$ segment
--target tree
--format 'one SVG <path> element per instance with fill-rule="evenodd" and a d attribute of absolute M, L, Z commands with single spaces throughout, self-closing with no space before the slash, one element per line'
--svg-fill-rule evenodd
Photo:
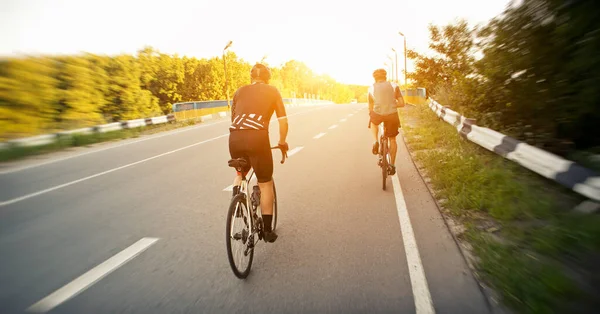
<path fill-rule="evenodd" d="M 58 98 L 57 82 L 54 77 L 55 67 L 55 60 L 48 58 L 35 58 L 27 57 L 0 61 L 0 139 L 6 139 L 31 135 L 45 129 L 53 129 L 53 105 Z"/>
<path fill-rule="evenodd" d="M 52 57 L 40 57 L 12 58 L 0 61 L 0 138 L 4 139 L 95 125 L 103 123 L 154 116 L 172 112 L 172 103 L 184 101 L 221 100 L 226 99 L 225 78 L 222 58 L 199 59 L 165 54 L 150 47 L 144 47 L 134 55 L 101 56 L 89 54 Z M 366 92 L 366 87 L 351 87 L 337 82 L 329 76 L 316 74 L 304 63 L 291 59 L 281 66 L 272 66 L 272 79 L 270 83 L 279 89 L 283 97 L 304 97 L 304 94 L 318 95 L 323 99 L 331 99 L 340 103 L 346 103 Z M 229 51 L 226 55 L 230 92 L 230 97 L 239 87 L 250 83 L 249 73 L 252 65 Z"/>
<path fill-rule="evenodd" d="M 475 37 L 475 30 L 469 26 L 465 20 L 459 20 L 458 22 L 441 27 L 429 25 L 430 41 L 429 47 L 434 52 L 434 56 L 427 56 L 410 49 L 406 52 L 408 57 L 416 60 L 416 70 L 406 75 L 413 80 L 418 87 L 423 87 L 446 104 L 466 113 L 472 113 L 474 104 L 476 103 L 478 78 L 475 74 L 475 69 L 474 65 L 475 59 L 473 55 L 476 48 L 474 41 Z"/>
<path fill-rule="evenodd" d="M 92 69 L 93 65 L 88 57 L 74 56 L 64 57 L 56 58 L 59 97 L 55 105 L 56 111 L 55 119 L 59 129 L 70 129 L 90 125 L 97 124 L 103 121 L 101 113 L 101 109 L 105 103 L 104 96 L 101 89 L 97 87 L 97 83 L 104 84 L 95 78 L 97 74 L 100 78 L 103 75 L 92 70 L 101 71 L 97 68 Z"/>
<path fill-rule="evenodd" d="M 110 102 L 103 108 L 103 112 L 109 115 L 112 121 L 116 121 L 141 118 L 160 114 L 161 110 L 158 102 L 158 98 L 153 95 L 151 91 L 142 89 L 140 85 L 141 68 L 134 57 L 126 55 L 122 55 L 113 58 L 110 63 L 107 72 L 110 79 L 109 96 Z"/>
<path fill-rule="evenodd" d="M 572 143 L 576 146 L 582 148 L 600 145 L 599 137 L 590 134 L 600 134 L 597 122 L 600 118 L 598 107 L 600 100 L 600 58 L 597 52 L 600 47 L 600 37 L 592 35 L 599 32 L 596 13 L 600 8 L 596 1 L 576 1 L 564 3 L 560 1 L 542 0 L 528 0 L 519 5 L 507 8 L 503 15 L 492 21 L 480 34 L 484 41 L 484 57 L 477 65 L 478 71 L 485 79 L 481 91 L 487 101 L 478 110 L 495 113 L 496 125 L 508 130 L 515 136 L 559 153 L 566 153 L 564 144 Z"/>

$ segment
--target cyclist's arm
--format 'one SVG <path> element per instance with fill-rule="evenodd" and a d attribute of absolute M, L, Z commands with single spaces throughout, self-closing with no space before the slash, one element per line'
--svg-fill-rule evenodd
<path fill-rule="evenodd" d="M 401 92 L 399 86 L 396 86 L 395 90 L 397 103 L 397 107 L 403 107 L 405 106 L 405 102 L 404 100 Z"/>
<path fill-rule="evenodd" d="M 369 112 L 372 112 L 374 107 L 374 100 L 370 91 L 368 93 L 368 98 Z"/>
<path fill-rule="evenodd" d="M 281 95 L 278 90 L 275 89 L 276 93 L 275 94 L 275 113 L 278 119 L 279 129 L 279 136 L 280 134 L 279 144 L 287 143 L 286 142 L 288 131 L 288 122 L 287 118 L 286 111 Z"/>

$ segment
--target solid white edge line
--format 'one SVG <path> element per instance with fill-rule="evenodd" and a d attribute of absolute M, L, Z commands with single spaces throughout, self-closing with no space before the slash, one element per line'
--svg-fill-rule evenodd
<path fill-rule="evenodd" d="M 233 191 L 233 185 L 230 185 L 228 186 L 224 189 L 221 191 Z"/>
<path fill-rule="evenodd" d="M 312 138 L 314 139 L 318 139 L 324 136 L 325 135 L 327 134 L 325 133 L 321 133 L 317 134 L 317 135 Z"/>
<path fill-rule="evenodd" d="M 330 125 L 329 129 L 334 129 L 338 126 L 335 124 L 331 126 Z"/>
<path fill-rule="evenodd" d="M 141 160 L 102 172 L 86 177 L 66 183 L 49 188 L 36 192 L 12 199 L 6 201 L 0 202 L 0 207 L 1 207 L 15 203 L 40 195 L 56 190 L 81 182 L 113 172 L 126 168 L 167 155 L 189 148 L 209 142 L 229 135 L 228 133 L 210 139 L 199 142 L 179 148 L 174 150 Z"/>
<path fill-rule="evenodd" d="M 43 313 L 51 310 L 62 303 L 67 301 L 85 290 L 100 280 L 144 251 L 156 242 L 159 238 L 144 237 L 125 249 L 85 273 L 64 286 L 60 288 L 28 308 L 27 312 Z"/>
<path fill-rule="evenodd" d="M 431 314 L 435 313 L 431 296 L 419 252 L 406 204 L 398 177 L 395 174 L 392 178 L 393 187 L 401 230 L 407 261 L 416 311 L 417 314 Z"/>
<path fill-rule="evenodd" d="M 298 152 L 304 148 L 301 146 L 297 146 L 299 147 L 296 147 L 288 151 L 288 157 L 290 157 Z"/>

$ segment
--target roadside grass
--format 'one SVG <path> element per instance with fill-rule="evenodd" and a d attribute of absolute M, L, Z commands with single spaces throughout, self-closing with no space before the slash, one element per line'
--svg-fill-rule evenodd
<path fill-rule="evenodd" d="M 421 170 L 428 179 L 436 198 L 452 217 L 466 226 L 466 231 L 457 237 L 470 243 L 474 254 L 477 271 L 486 283 L 494 287 L 505 303 L 518 313 L 587 313 L 598 307 L 598 294 L 600 290 L 600 216 L 576 214 L 569 211 L 584 199 L 571 191 L 556 184 L 461 137 L 453 127 L 442 121 L 426 106 L 417 106 L 405 109 L 400 115 L 407 144 Z"/>
<path fill-rule="evenodd" d="M 568 156 L 569 159 L 574 161 L 578 163 L 583 166 L 595 171 L 600 172 L 600 147 L 595 147 L 587 151 L 576 151 L 572 153 Z"/>
<path fill-rule="evenodd" d="M 139 127 L 137 128 L 117 130 L 104 133 L 80 134 L 74 134 L 70 136 L 59 137 L 55 142 L 45 145 L 26 147 L 13 146 L 5 149 L 0 149 L 0 162 L 12 161 L 35 155 L 43 154 L 63 150 L 72 147 L 88 146 L 93 144 L 138 137 L 144 135 L 148 135 L 171 130 L 192 125 L 199 123 L 200 120 L 190 119 L 173 123 L 169 123 Z"/>

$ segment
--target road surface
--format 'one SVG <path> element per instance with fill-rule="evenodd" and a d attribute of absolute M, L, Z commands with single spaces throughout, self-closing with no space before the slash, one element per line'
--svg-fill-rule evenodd
<path fill-rule="evenodd" d="M 283 165 L 279 164 L 280 152 L 274 149 L 275 175 L 279 201 L 278 240 L 272 244 L 261 242 L 257 248 L 251 274 L 246 280 L 236 279 L 229 266 L 225 246 L 225 221 L 234 171 L 228 167 L 228 123 L 226 119 L 146 137 L 53 154 L 0 167 L 0 313 L 46 312 L 51 313 L 456 313 L 489 313 L 488 305 L 416 169 L 400 135 L 396 177 L 388 179 L 388 191 L 381 190 L 381 175 L 374 156 L 370 153 L 372 141 L 367 124 L 367 108 L 362 104 L 313 106 L 288 108 L 290 157 Z M 277 141 L 277 121 L 271 121 L 271 142 Z"/>

